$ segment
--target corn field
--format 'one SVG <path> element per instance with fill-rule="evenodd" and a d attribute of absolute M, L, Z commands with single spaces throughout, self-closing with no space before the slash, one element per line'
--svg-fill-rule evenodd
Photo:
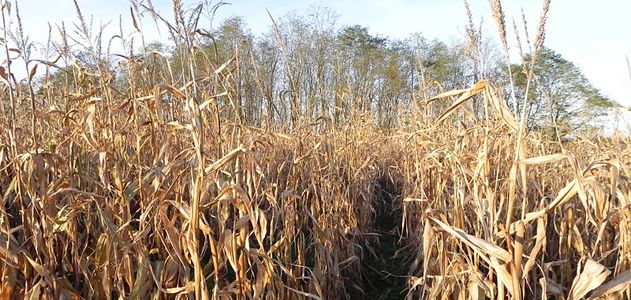
<path fill-rule="evenodd" d="M 175 62 L 159 51 L 131 51 L 114 62 L 100 52 L 105 46 L 94 40 L 77 4 L 78 27 L 86 37 L 82 48 L 93 64 L 75 58 L 68 49 L 75 46 L 65 34 L 51 59 L 26 59 L 27 80 L 12 81 L 10 63 L 2 74 L 0 152 L 0 299 L 627 299 L 631 298 L 631 139 L 619 137 L 581 137 L 564 140 L 526 129 L 523 116 L 508 107 L 507 95 L 490 82 L 481 79 L 471 87 L 430 95 L 411 107 L 399 108 L 398 126 L 385 129 L 376 125 L 372 115 L 354 111 L 347 122 L 337 122 L 325 115 L 316 118 L 302 117 L 297 104 L 290 123 L 271 120 L 255 126 L 242 121 L 238 112 L 236 82 L 246 66 L 238 55 L 217 64 L 195 51 L 195 32 L 179 1 L 174 1 L 175 21 L 154 14 L 171 28 L 179 59 Z M 9 47 L 8 22 L 16 9 L 3 0 L 4 56 L 8 61 L 24 55 L 28 47 Z M 133 30 L 142 33 L 132 9 Z M 43 77 L 40 85 L 35 84 L 37 68 Z"/>

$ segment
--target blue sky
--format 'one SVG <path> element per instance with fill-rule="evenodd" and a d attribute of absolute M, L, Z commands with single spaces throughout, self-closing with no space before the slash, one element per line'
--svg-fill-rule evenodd
<path fill-rule="evenodd" d="M 546 45 L 578 65 L 595 86 L 613 99 L 626 106 L 631 106 L 631 80 L 624 55 L 631 55 L 631 0 L 615 0 L 603 1 L 597 4 L 593 1 L 579 0 L 552 0 L 547 32 Z M 419 32 L 428 38 L 437 38 L 447 41 L 456 40 L 463 36 L 465 20 L 462 0 L 400 0 L 384 1 L 366 0 L 362 1 L 338 0 L 294 1 L 263 0 L 259 1 L 223 0 L 233 3 L 219 8 L 217 20 L 234 15 L 243 16 L 253 32 L 265 32 L 271 24 L 266 9 L 277 19 L 292 11 L 305 14 L 312 5 L 329 7 L 339 15 L 338 23 L 342 25 L 360 24 L 368 27 L 371 33 L 403 39 L 413 32 Z M 25 29 L 33 40 L 43 41 L 47 38 L 48 22 L 55 23 L 66 22 L 67 29 L 75 19 L 73 0 L 20 0 L 19 5 Z M 108 27 L 117 30 L 119 14 L 129 25 L 129 2 L 125 0 L 78 0 L 85 16 L 93 16 L 95 25 L 114 20 Z M 525 9 L 531 35 L 535 34 L 541 8 L 541 1 L 525 0 L 504 0 L 504 7 L 508 22 L 512 24 L 511 18 L 521 19 L 521 8 Z M 490 16 L 488 0 L 470 0 L 476 22 L 484 21 L 484 35 L 496 38 L 495 24 Z M 170 15 L 171 0 L 152 0 L 161 12 Z M 152 39 L 160 39 L 148 19 L 144 23 L 145 32 Z"/>

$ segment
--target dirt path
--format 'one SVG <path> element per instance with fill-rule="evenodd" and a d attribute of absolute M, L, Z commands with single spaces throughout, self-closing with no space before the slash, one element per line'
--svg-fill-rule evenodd
<path fill-rule="evenodd" d="M 404 299 L 406 294 L 406 281 L 407 267 L 401 258 L 396 257 L 397 251 L 402 248 L 403 244 L 399 242 L 401 214 L 400 210 L 398 210 L 396 201 L 400 201 L 400 187 L 393 183 L 385 176 L 380 181 L 380 187 L 377 192 L 376 213 L 374 228 L 379 237 L 379 241 L 375 250 L 376 257 L 371 255 L 367 260 L 365 266 L 367 271 L 363 282 L 366 290 L 366 299 Z"/>

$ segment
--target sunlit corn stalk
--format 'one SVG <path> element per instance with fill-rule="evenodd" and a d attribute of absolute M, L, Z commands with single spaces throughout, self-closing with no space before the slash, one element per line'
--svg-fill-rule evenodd
<path fill-rule="evenodd" d="M 14 156 L 17 156 L 17 149 L 14 141 L 15 137 L 16 121 L 17 123 L 16 113 L 16 109 L 15 96 L 13 86 L 11 82 L 12 80 L 12 76 L 11 59 L 8 41 L 8 34 L 9 28 L 7 23 L 10 16 L 11 8 L 11 3 L 7 0 L 3 0 L 1 3 L 2 16 L 3 28 L 3 37 L 4 41 L 3 44 L 4 48 L 5 60 L 7 63 L 6 72 L 7 76 L 5 84 L 7 85 L 9 97 L 11 117 L 9 121 L 10 126 L 11 130 L 9 134 L 11 140 L 11 144 L 13 151 Z"/>
<path fill-rule="evenodd" d="M 197 84 L 195 60 L 194 33 L 196 28 L 188 28 L 188 26 L 184 21 L 184 15 L 182 7 L 182 2 L 179 0 L 173 0 L 173 8 L 175 23 L 181 37 L 182 44 L 178 46 L 184 47 L 184 55 L 190 81 L 191 81 L 191 91 L 187 95 L 186 103 L 189 110 L 192 125 L 191 136 L 194 143 L 196 158 L 191 170 L 193 179 L 191 186 L 191 204 L 190 208 L 191 222 L 188 235 L 191 240 L 189 248 L 194 269 L 195 295 L 195 299 L 208 299 L 208 292 L 206 286 L 204 273 L 201 264 L 199 253 L 200 246 L 199 237 L 200 204 L 202 194 L 204 187 L 205 170 L 204 137 L 203 117 L 199 107 L 199 94 L 197 88 Z"/>
<path fill-rule="evenodd" d="M 526 122 L 529 105 L 529 92 L 534 76 L 534 68 L 538 52 L 542 48 L 545 37 L 545 27 L 547 20 L 551 0 L 544 0 L 536 38 L 534 43 L 534 47 L 528 47 L 534 49 L 530 59 L 530 65 L 526 71 L 527 79 L 521 114 L 519 130 L 516 146 L 516 155 L 515 162 L 523 158 L 524 151 L 522 147 L 523 137 L 527 125 Z M 526 213 L 527 205 L 527 196 L 526 173 L 525 168 L 520 166 L 522 185 L 522 210 L 521 217 L 524 218 Z M 507 218 L 507 225 L 511 224 Z M 524 16 L 524 27 L 526 28 L 525 20 Z M 512 189 L 510 193 L 515 193 Z M 530 41 L 526 42 L 530 45 Z M 527 31 L 525 31 L 527 36 Z"/>
<path fill-rule="evenodd" d="M 15 6 L 16 17 L 18 26 L 17 27 L 15 36 L 13 38 L 18 48 L 19 55 L 23 60 L 25 69 L 27 76 L 27 84 L 29 96 L 31 113 L 31 131 L 32 147 L 34 152 L 37 153 L 39 144 L 38 141 L 38 137 L 36 125 L 37 120 L 36 113 L 36 103 L 35 94 L 33 86 L 33 80 L 37 67 L 37 63 L 30 69 L 31 61 L 31 53 L 33 46 L 32 42 L 29 39 L 24 32 L 18 4 L 16 1 Z"/>

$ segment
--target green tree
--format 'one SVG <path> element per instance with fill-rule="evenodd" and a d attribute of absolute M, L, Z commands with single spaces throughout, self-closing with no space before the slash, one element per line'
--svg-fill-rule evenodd
<path fill-rule="evenodd" d="M 376 101 L 377 96 L 376 92 L 380 78 L 379 73 L 379 66 L 384 63 L 386 57 L 385 52 L 387 43 L 387 39 L 371 35 L 366 27 L 356 25 L 343 28 L 338 35 L 337 39 L 339 43 L 341 64 L 345 65 L 346 74 L 348 82 L 347 93 L 350 98 L 351 102 L 350 106 L 362 112 L 370 112 Z"/>
<path fill-rule="evenodd" d="M 587 129 L 597 127 L 595 120 L 606 113 L 617 104 L 601 94 L 599 90 L 594 87 L 575 64 L 569 61 L 551 49 L 545 48 L 537 55 L 534 67 L 534 76 L 528 94 L 530 105 L 528 114 L 529 126 L 534 129 L 540 129 L 563 128 L 562 132 Z M 515 85 L 518 99 L 524 99 L 526 91 L 527 76 L 521 65 L 514 65 Z M 531 56 L 525 58 L 526 65 L 530 64 Z"/>

